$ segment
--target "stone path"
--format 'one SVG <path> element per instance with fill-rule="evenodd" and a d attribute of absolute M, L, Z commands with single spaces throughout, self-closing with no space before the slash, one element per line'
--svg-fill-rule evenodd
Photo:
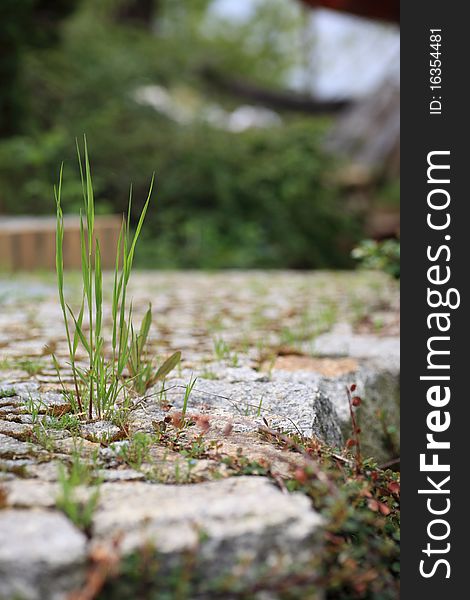
<path fill-rule="evenodd" d="M 144 398 L 136 398 L 125 425 L 115 421 L 82 423 L 70 416 L 48 353 L 53 350 L 61 363 L 67 383 L 66 345 L 53 276 L 19 277 L 13 281 L 0 281 L 0 508 L 0 598 L 66 598 L 73 589 L 86 589 L 93 557 L 102 552 L 127 556 L 152 544 L 166 573 L 197 552 L 197 566 L 209 581 L 223 574 L 254 586 L 259 579 L 289 576 L 321 552 L 323 519 L 302 494 L 285 494 L 281 482 L 302 458 L 294 453 L 286 460 L 285 451 L 259 431 L 272 430 L 318 438 L 340 454 L 351 427 L 346 387 L 355 382 L 364 401 L 358 413 L 364 453 L 385 462 L 398 452 L 399 345 L 398 286 L 384 275 L 373 273 L 230 272 L 221 274 L 187 273 L 139 273 L 133 276 L 131 293 L 138 322 L 151 302 L 154 316 L 150 337 L 152 355 L 163 358 L 180 349 L 183 363 L 164 383 L 148 390 Z M 198 378 L 188 404 L 189 427 L 178 429 L 185 388 L 191 376 Z M 70 298 L 78 297 L 79 277 L 72 276 L 67 289 Z M 264 596 L 261 590 L 252 597 L 275 598 L 275 594 Z M 196 597 L 217 597 L 206 592 Z"/>

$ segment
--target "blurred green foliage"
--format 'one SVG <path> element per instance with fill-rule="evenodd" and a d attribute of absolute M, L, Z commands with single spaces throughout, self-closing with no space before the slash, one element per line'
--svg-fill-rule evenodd
<path fill-rule="evenodd" d="M 358 261 L 362 268 L 368 269 L 381 270 L 389 274 L 398 279 L 400 278 L 400 244 L 399 240 L 393 239 L 389 239 L 381 241 L 367 239 L 362 241 L 358 246 L 353 249 L 352 253 L 352 257 Z"/>
<path fill-rule="evenodd" d="M 75 170 L 75 138 L 88 134 L 99 212 L 124 212 L 128 200 L 127 183 L 133 181 L 135 216 L 140 212 L 152 172 L 156 171 L 155 209 L 149 212 L 147 238 L 142 240 L 140 264 L 150 267 L 289 267 L 298 268 L 350 266 L 349 248 L 361 235 L 357 217 L 347 212 L 339 191 L 331 182 L 332 161 L 319 147 L 325 123 L 318 119 L 301 120 L 285 117 L 283 126 L 233 133 L 210 126 L 199 118 L 183 125 L 136 101 L 135 92 L 139 87 L 157 84 L 185 96 L 190 107 L 207 101 L 207 87 L 199 73 L 205 65 L 271 87 L 281 86 L 287 69 L 298 60 L 302 14 L 295 3 L 285 0 L 259 2 L 256 14 L 247 22 L 233 22 L 206 11 L 211 0 L 162 0 L 140 4 L 134 0 L 77 0 L 76 11 L 64 0 L 71 13 L 67 19 L 56 22 L 56 42 L 33 46 L 22 41 L 19 99 L 29 98 L 24 128 L 0 139 L 0 213 L 53 213 L 52 189 L 61 161 L 65 161 L 64 210 L 77 211 L 80 201 L 79 177 Z M 240 103 L 213 94 L 210 99 L 229 110 Z M 12 9 L 11 21 L 21 23 L 22 11 Z M 30 18 L 34 1 L 30 1 L 26 10 Z"/>
<path fill-rule="evenodd" d="M 28 48 L 38 48 L 49 47 L 58 41 L 59 33 L 58 24 L 73 11 L 77 4 L 77 0 L 1 0 L 0 5 L 0 79 L 2 83 L 0 87 L 0 136 L 11 135 L 25 129 L 24 122 L 27 117 L 28 102 L 24 96 L 24 89 L 21 84 L 21 63 Z"/>

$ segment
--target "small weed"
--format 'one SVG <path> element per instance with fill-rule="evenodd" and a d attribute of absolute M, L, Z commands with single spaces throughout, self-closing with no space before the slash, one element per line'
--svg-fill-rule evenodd
<path fill-rule="evenodd" d="M 197 381 L 197 377 L 193 378 L 192 375 L 188 384 L 187 384 L 185 388 L 185 392 L 183 401 L 182 418 L 183 423 L 184 421 L 187 410 L 189 399 Z"/>
<path fill-rule="evenodd" d="M 270 466 L 268 462 L 251 460 L 243 455 L 243 450 L 239 448 L 236 456 L 229 455 L 224 457 L 221 462 L 227 466 L 232 471 L 234 475 L 250 475 L 265 476 L 270 473 Z"/>
<path fill-rule="evenodd" d="M 227 343 L 221 338 L 214 338 L 214 350 L 215 356 L 217 360 L 224 360 L 230 358 L 230 349 Z"/>
<path fill-rule="evenodd" d="M 239 357 L 237 353 L 233 352 L 230 357 L 230 366 L 234 367 L 238 367 L 239 365 Z"/>
<path fill-rule="evenodd" d="M 58 475 L 60 488 L 60 492 L 56 500 L 56 506 L 78 527 L 84 531 L 87 535 L 91 534 L 92 519 L 99 500 L 99 496 L 101 480 L 95 477 L 92 470 L 89 465 L 83 462 L 78 450 L 73 453 L 71 465 L 67 468 L 63 464 L 59 465 Z"/>
<path fill-rule="evenodd" d="M 136 334 L 131 323 L 131 332 L 129 356 L 127 365 L 134 390 L 140 395 L 144 394 L 146 390 L 157 382 L 165 379 L 168 374 L 180 363 L 181 357 L 181 352 L 175 352 L 156 370 L 152 360 L 149 359 L 145 350 L 148 336 L 152 320 L 152 313 L 151 304 L 149 307 L 142 321 L 139 332 Z"/>
<path fill-rule="evenodd" d="M 259 404 L 257 405 L 252 404 L 248 403 L 244 403 L 243 408 L 241 406 L 237 406 L 236 409 L 239 413 L 246 417 L 255 416 L 259 417 L 261 413 L 262 399 L 261 399 Z"/>
<path fill-rule="evenodd" d="M 370 307 L 366 305 L 363 299 L 354 295 L 349 302 L 349 308 L 351 315 L 351 320 L 352 324 L 356 326 L 364 321 L 368 316 L 370 312 Z"/>
<path fill-rule="evenodd" d="M 280 341 L 281 345 L 291 346 L 295 346 L 300 343 L 312 340 L 321 334 L 329 331 L 338 319 L 338 309 L 335 303 L 325 301 L 316 311 L 314 315 L 306 312 L 302 314 L 300 320 L 290 327 L 284 327 L 280 333 Z"/>
<path fill-rule="evenodd" d="M 16 362 L 17 368 L 21 369 L 27 372 L 31 376 L 39 374 L 45 366 L 44 362 L 31 359 L 23 359 Z"/>
<path fill-rule="evenodd" d="M 0 399 L 9 398 L 14 397 L 16 394 L 16 390 L 13 388 L 4 389 L 6 388 L 0 388 Z"/>
<path fill-rule="evenodd" d="M 151 446 L 157 441 L 156 436 L 142 432 L 137 432 L 127 443 L 122 445 L 119 450 L 118 455 L 122 460 L 132 468 L 136 470 L 140 470 L 143 463 L 149 458 Z"/>
<path fill-rule="evenodd" d="M 174 467 L 174 477 L 175 483 L 179 485 L 193 482 L 192 473 L 197 463 L 195 459 L 190 457 L 186 457 L 183 463 L 185 466 L 184 470 L 181 467 L 180 459 L 176 461 Z"/>
<path fill-rule="evenodd" d="M 258 370 L 263 370 L 266 374 L 269 380 L 272 380 L 273 371 L 275 367 L 278 355 L 277 353 L 270 349 L 260 348 L 262 349 L 258 349 L 258 356 L 257 360 L 258 364 Z"/>
<path fill-rule="evenodd" d="M 56 232 L 56 265 L 59 300 L 64 323 L 74 384 L 74 394 L 68 392 L 63 385 L 63 391 L 72 402 L 73 409 L 81 418 L 106 417 L 112 413 L 118 398 L 126 392 L 126 385 L 123 381 L 123 373 L 131 358 L 132 326 L 132 305 L 127 306 L 127 290 L 132 268 L 136 246 L 148 207 L 153 185 L 153 179 L 133 237 L 130 234 L 130 223 L 132 188 L 130 195 L 127 218 L 123 220 L 117 244 L 112 296 L 112 334 L 110 342 L 113 356 L 109 359 L 105 353 L 105 340 L 102 329 L 103 311 L 103 288 L 100 245 L 94 234 L 95 208 L 93 187 L 86 138 L 84 144 L 84 162 L 77 142 L 77 148 L 83 195 L 83 211 L 80 218 L 80 232 L 82 279 L 82 289 L 79 313 L 73 312 L 64 295 L 64 265 L 63 256 L 64 222 L 61 204 L 62 178 L 62 167 L 55 194 L 57 219 Z M 79 345 L 83 347 L 88 358 L 88 369 L 78 366 L 76 358 Z M 60 367 L 54 355 L 54 364 L 60 379 Z M 88 330 L 84 326 L 85 313 L 88 318 Z"/>
<path fill-rule="evenodd" d="M 48 431 L 42 422 L 36 422 L 33 426 L 31 434 L 31 441 L 37 444 L 49 452 L 52 452 L 55 448 L 55 443 L 54 438 L 50 435 Z"/>
<path fill-rule="evenodd" d="M 239 357 L 237 353 L 231 350 L 228 344 L 221 338 L 214 338 L 214 353 L 217 360 L 225 360 L 229 362 L 230 366 L 235 367 L 239 366 Z"/>
<path fill-rule="evenodd" d="M 179 452 L 184 456 L 191 459 L 198 459 L 202 458 L 206 456 L 208 450 L 203 434 L 198 434 L 188 445 Z"/>
<path fill-rule="evenodd" d="M 38 423 L 41 411 L 41 410 L 47 408 L 43 401 L 39 398 L 34 400 L 30 394 L 28 398 L 25 402 L 24 406 L 27 412 L 31 417 L 33 425 Z"/>
<path fill-rule="evenodd" d="M 330 330 L 337 321 L 338 319 L 338 308 L 335 302 L 327 301 L 325 303 L 318 312 L 316 316 L 316 323 L 317 335 Z"/>
<path fill-rule="evenodd" d="M 55 430 L 65 430 L 69 431 L 74 434 L 78 434 L 80 427 L 80 420 L 77 415 L 68 413 L 67 413 L 59 417 L 53 416 L 49 416 L 47 420 L 47 424 L 48 428 Z"/>
<path fill-rule="evenodd" d="M 214 332 L 221 331 L 223 328 L 223 320 L 221 316 L 222 315 L 217 314 L 216 315 L 210 318 L 206 321 L 206 327 L 209 332 Z"/>
<path fill-rule="evenodd" d="M 384 320 L 383 318 L 376 316 L 373 317 L 373 322 L 372 324 L 375 332 L 379 332 L 382 331 L 385 325 Z"/>
<path fill-rule="evenodd" d="M 0 370 L 5 370 L 9 369 L 16 370 L 22 370 L 29 374 L 27 375 L 33 376 L 38 374 L 42 371 L 45 366 L 45 362 L 32 359 L 21 359 L 15 360 L 4 358 L 0 363 Z"/>
<path fill-rule="evenodd" d="M 121 431 L 124 437 L 129 437 L 129 429 L 130 421 L 131 405 L 128 398 L 126 398 L 123 404 L 115 408 L 111 416 L 111 422 L 118 427 Z"/>
<path fill-rule="evenodd" d="M 200 375 L 201 379 L 212 380 L 216 380 L 219 378 L 218 377 L 214 372 L 207 369 L 203 370 Z"/>
<path fill-rule="evenodd" d="M 280 344 L 284 346 L 291 346 L 295 348 L 301 342 L 309 341 L 316 336 L 319 332 L 310 321 L 308 324 L 300 325 L 296 325 L 292 327 L 284 327 L 280 333 Z"/>

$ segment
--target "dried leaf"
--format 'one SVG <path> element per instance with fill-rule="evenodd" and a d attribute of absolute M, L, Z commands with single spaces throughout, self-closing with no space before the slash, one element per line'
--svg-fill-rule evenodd
<path fill-rule="evenodd" d="M 390 492 L 394 494 L 399 494 L 400 492 L 400 484 L 397 482 L 390 482 L 387 487 Z"/>
<path fill-rule="evenodd" d="M 379 503 L 379 509 L 381 513 L 385 516 L 387 516 L 389 513 L 390 515 L 391 510 L 387 505 L 383 503 Z"/>
<path fill-rule="evenodd" d="M 226 438 L 227 437 L 231 434 L 233 429 L 233 425 L 232 422 L 228 422 L 225 426 L 223 430 L 223 434 Z"/>

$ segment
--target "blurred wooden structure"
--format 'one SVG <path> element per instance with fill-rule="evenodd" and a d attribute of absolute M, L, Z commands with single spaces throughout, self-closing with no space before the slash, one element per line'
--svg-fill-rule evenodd
<path fill-rule="evenodd" d="M 374 91 L 340 113 L 326 139 L 326 146 L 328 150 L 357 164 L 373 173 L 378 172 L 387 176 L 398 177 L 400 172 L 400 83 L 398 74 L 388 76 Z"/>
<path fill-rule="evenodd" d="M 373 91 L 358 100 L 351 102 L 338 112 L 334 124 L 326 136 L 325 143 L 327 150 L 343 158 L 348 165 L 342 172 L 343 185 L 357 196 L 373 197 L 374 182 L 383 179 L 387 180 L 398 178 L 400 173 L 400 82 L 398 69 L 391 65 L 390 71 L 385 73 L 382 80 Z M 311 8 L 324 8 L 392 24 L 398 27 L 400 20 L 400 0 L 300 0 Z M 400 218 L 399 207 L 372 206 L 365 207 L 365 232 L 367 236 L 378 240 L 399 236 L 400 226 Z"/>
<path fill-rule="evenodd" d="M 398 23 L 400 19 L 400 0 L 308 0 L 300 0 L 314 8 L 319 7 L 348 13 L 363 17 L 391 22 Z"/>
<path fill-rule="evenodd" d="M 17 217 L 0 217 L 0 268 L 7 270 L 55 270 L 56 217 L 22 216 Z M 103 269 L 114 269 L 117 242 L 122 221 L 122 216 L 110 215 L 112 216 L 96 216 L 95 221 L 95 228 L 96 236 L 100 242 Z M 64 216 L 64 266 L 71 269 L 81 269 L 80 229 L 80 220 L 78 216 Z"/>
<path fill-rule="evenodd" d="M 378 176 L 398 177 L 400 170 L 400 82 L 398 69 L 391 65 L 390 72 L 384 73 L 383 79 L 373 91 L 358 100 L 351 102 L 338 112 L 338 117 L 326 140 L 327 149 L 364 169 L 368 169 L 372 177 Z M 300 0 L 311 8 L 324 8 L 397 25 L 400 19 L 400 0 L 384 0 L 380 2 L 376 0 Z"/>
<path fill-rule="evenodd" d="M 365 224 L 365 233 L 367 237 L 377 240 L 383 240 L 392 237 L 399 237 L 400 233 L 400 213 L 398 208 L 376 207 L 369 211 Z"/>

